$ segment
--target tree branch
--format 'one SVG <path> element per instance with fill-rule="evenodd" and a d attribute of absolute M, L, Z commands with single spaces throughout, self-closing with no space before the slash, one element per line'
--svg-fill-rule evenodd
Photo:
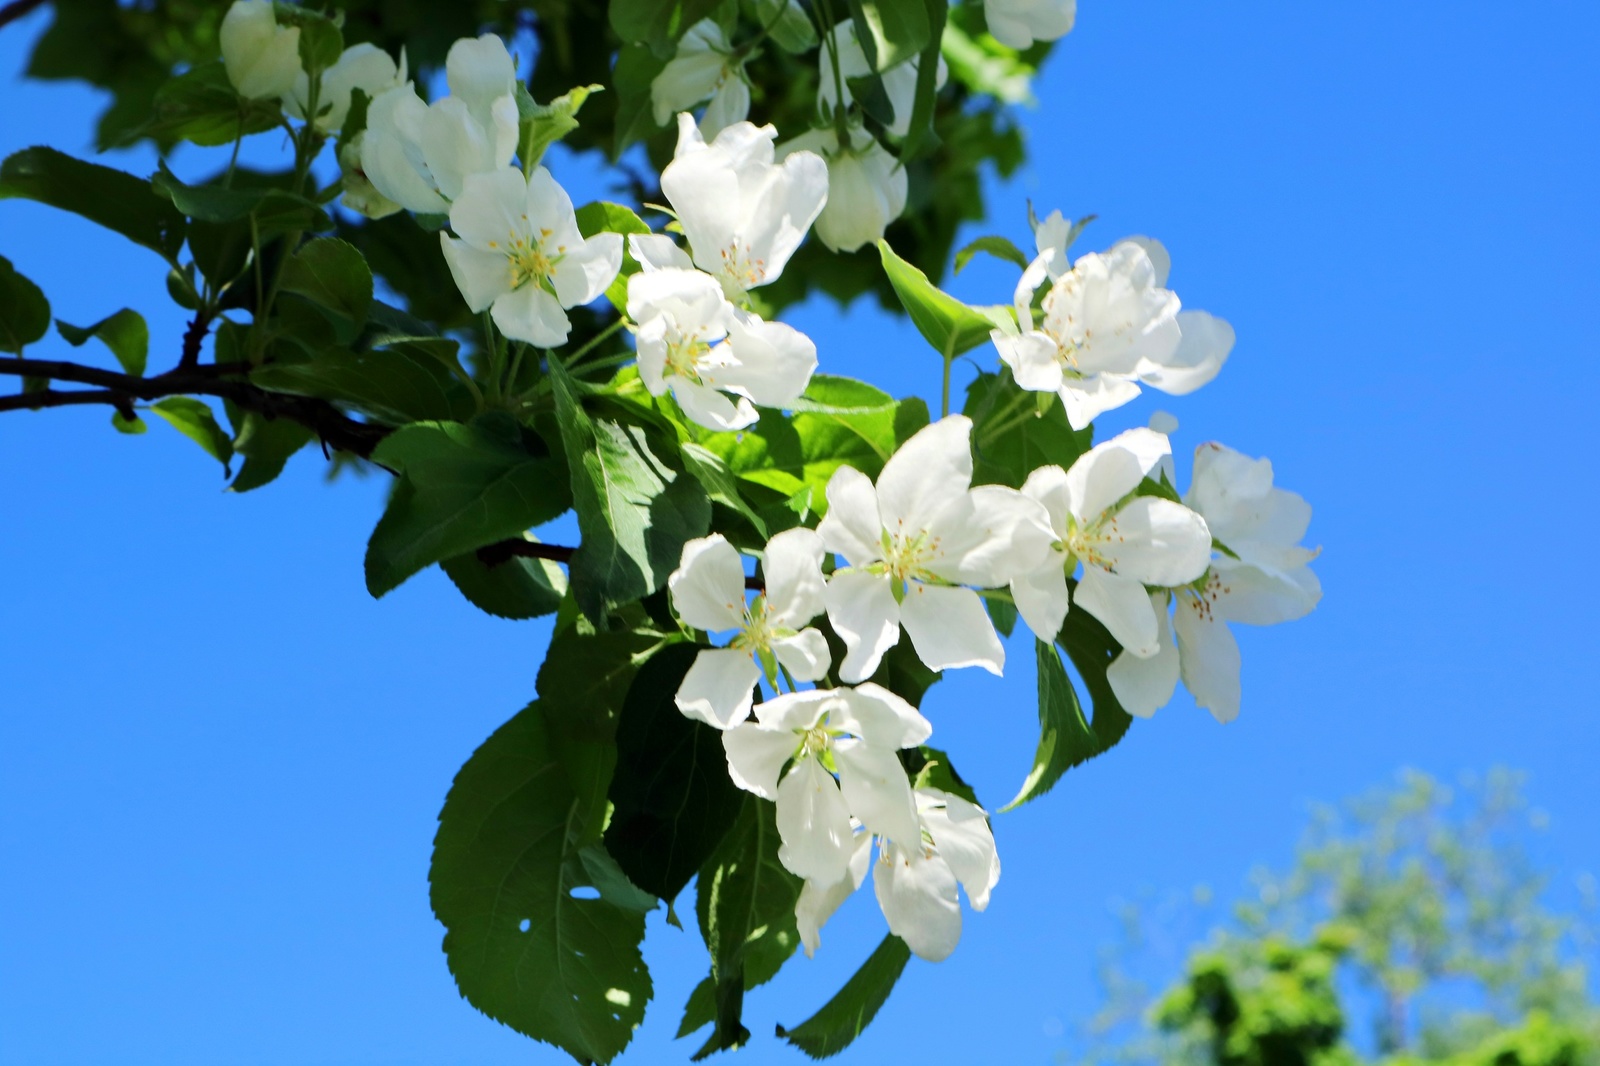
<path fill-rule="evenodd" d="M 182 367 L 151 377 L 139 377 L 68 362 L 0 356 L 0 373 L 96 386 L 99 390 L 79 392 L 48 391 L 0 397 L 0 411 L 101 403 L 120 408 L 127 417 L 135 400 L 153 400 L 176 395 L 205 395 L 226 399 L 243 409 L 274 418 L 284 418 L 309 428 L 328 446 L 366 458 L 391 429 L 381 425 L 356 421 L 325 400 L 268 391 L 248 383 L 249 364 L 237 363 Z"/>
<path fill-rule="evenodd" d="M 43 5 L 46 0 L 14 0 L 0 7 L 0 28 L 29 14 L 34 10 Z"/>

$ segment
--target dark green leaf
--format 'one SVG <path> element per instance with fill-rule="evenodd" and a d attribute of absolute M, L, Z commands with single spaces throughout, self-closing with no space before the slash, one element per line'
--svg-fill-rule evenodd
<path fill-rule="evenodd" d="M 959 274 L 966 264 L 977 254 L 981 252 L 1012 263 L 1025 270 L 1028 265 L 1028 259 L 1014 243 L 1005 237 L 991 235 L 977 238 L 956 252 L 954 260 L 954 272 Z"/>
<path fill-rule="evenodd" d="M 612 28 L 626 44 L 647 43 L 659 56 L 671 57 L 673 46 L 688 28 L 714 11 L 721 0 L 609 0 L 609 20 Z"/>
<path fill-rule="evenodd" d="M 915 57 L 927 48 L 932 37 L 927 8 L 921 0 L 849 0 L 849 6 L 859 38 L 869 66 L 881 73 Z"/>
<path fill-rule="evenodd" d="M 701 650 L 697 645 L 681 644 L 662 650 L 639 670 L 624 702 L 618 734 L 618 769 L 608 794 L 614 809 L 605 837 L 606 848 L 634 884 L 666 901 L 673 900 L 704 863 L 738 816 L 741 792 L 729 778 L 720 732 L 681 714 L 675 703 L 676 691 Z"/>
<path fill-rule="evenodd" d="M 482 1012 L 519 1032 L 561 1048 L 579 1060 L 608 1064 L 628 1043 L 654 990 L 639 948 L 646 928 L 641 910 L 613 902 L 597 883 L 587 830 L 593 812 L 584 810 L 583 794 L 597 791 L 595 781 L 577 789 L 570 778 L 587 764 L 590 774 L 608 773 L 604 760 L 576 760 L 554 739 L 550 711 L 535 702 L 495 732 L 460 770 L 441 813 L 430 872 L 430 897 L 434 913 L 447 930 L 442 947 L 462 995 Z"/>
<path fill-rule="evenodd" d="M 146 367 L 149 337 L 148 327 L 142 315 L 130 309 L 122 309 L 91 327 L 81 328 L 57 320 L 57 330 L 73 347 L 80 347 L 92 337 L 100 339 L 114 355 L 127 373 L 134 376 L 143 376 Z"/>
<path fill-rule="evenodd" d="M 0 165 L 0 199 L 16 197 L 34 200 L 81 216 L 153 250 L 171 261 L 184 242 L 185 219 L 169 201 L 155 192 L 149 183 L 125 172 L 78 160 L 49 148 L 35 147 L 14 153 Z"/>
<path fill-rule="evenodd" d="M 309 73 L 314 74 L 325 71 L 338 61 L 344 50 L 343 36 L 338 24 L 333 19 L 305 7 L 281 2 L 275 5 L 278 21 L 281 25 L 298 27 L 300 31 L 299 40 L 299 52 L 302 66 Z"/>
<path fill-rule="evenodd" d="M 118 432 L 129 435 L 141 435 L 147 432 L 148 426 L 146 422 L 136 416 L 131 419 L 125 419 L 120 412 L 113 412 L 111 419 L 111 424 Z"/>
<path fill-rule="evenodd" d="M 365 323 L 373 298 L 373 276 L 363 256 L 353 245 L 336 238 L 317 238 L 299 249 L 285 264 L 281 284 L 283 291 L 299 294 L 334 316 L 354 325 L 356 332 Z"/>
<path fill-rule="evenodd" d="M 599 625 L 610 608 L 647 596 L 663 586 L 669 573 L 679 564 L 683 543 L 705 534 L 710 522 L 710 501 L 697 481 L 685 474 L 663 447 L 652 447 L 644 428 L 589 416 L 579 400 L 576 385 L 556 360 L 550 363 L 558 421 L 570 471 L 572 491 L 582 542 L 569 567 L 574 593 L 583 612 Z"/>
<path fill-rule="evenodd" d="M 169 199 L 178 210 L 197 220 L 215 223 L 237 222 L 256 212 L 262 221 L 261 229 L 264 234 L 280 233 L 290 227 L 287 222 L 299 222 L 294 228 L 316 229 L 325 216 L 313 201 L 268 184 L 247 185 L 245 172 L 238 173 L 236 182 L 228 186 L 217 184 L 189 185 L 183 182 L 161 160 L 158 172 L 151 180 L 154 188 Z M 259 180 L 284 176 L 253 174 L 248 177 Z"/>
<path fill-rule="evenodd" d="M 227 473 L 233 454 L 232 438 L 220 428 L 210 407 L 193 397 L 176 396 L 163 399 L 153 404 L 151 409 L 181 433 L 192 440 L 224 466 Z"/>
<path fill-rule="evenodd" d="M 50 328 L 50 306 L 42 290 L 32 281 L 15 270 L 10 260 L 0 255 L 0 350 L 20 355 L 24 347 L 41 339 Z"/>
<path fill-rule="evenodd" d="M 902 750 L 901 758 L 912 778 L 916 788 L 935 788 L 961 797 L 977 806 L 981 806 L 974 790 L 956 771 L 948 755 L 943 750 L 924 745 L 916 749 Z"/>
<path fill-rule="evenodd" d="M 249 100 L 240 96 L 231 84 L 221 60 L 197 66 L 165 83 L 155 95 L 148 121 L 137 131 L 139 135 L 156 137 L 164 140 L 185 139 L 202 146 L 219 146 L 229 144 L 242 137 L 275 129 L 282 119 L 279 100 Z"/>
<path fill-rule="evenodd" d="M 476 426 L 420 422 L 405 426 L 384 439 L 373 452 L 373 460 L 399 470 L 403 476 L 369 542 L 365 567 L 369 592 L 380 597 L 426 566 L 504 539 L 521 536 L 525 530 L 556 517 L 571 505 L 559 459 L 536 456 Z"/>
<path fill-rule="evenodd" d="M 743 6 L 748 18 L 758 25 L 769 28 L 769 38 L 785 51 L 794 54 L 802 54 L 818 47 L 818 39 L 812 19 L 796 0 L 744 0 Z"/>
<path fill-rule="evenodd" d="M 900 938 L 890 934 L 835 996 L 811 1018 L 793 1029 L 778 1028 L 779 1035 L 814 1059 L 830 1057 L 845 1049 L 867 1026 L 887 999 L 910 957 L 910 950 Z"/>
<path fill-rule="evenodd" d="M 472 416 L 476 403 L 463 384 L 446 369 L 444 363 L 425 354 L 412 355 L 409 350 L 384 349 L 358 353 L 330 346 L 305 363 L 272 363 L 252 371 L 252 382 L 270 390 L 316 397 L 353 406 L 372 417 L 390 424 L 431 420 L 464 421 Z"/>
<path fill-rule="evenodd" d="M 929 24 L 928 40 L 921 53 L 910 122 L 900 155 L 901 163 L 908 163 L 928 154 L 941 142 L 934 128 L 934 117 L 939 89 L 939 73 L 944 67 L 942 53 L 944 33 L 949 14 L 949 6 L 946 0 L 924 0 L 924 11 Z"/>
<path fill-rule="evenodd" d="M 1066 469 L 1092 445 L 1092 428 L 1072 431 L 1061 403 L 1052 395 L 1028 392 L 1015 385 L 1007 369 L 998 374 L 982 373 L 970 384 L 963 412 L 973 420 L 974 480 L 975 484 L 1003 484 L 1017 489 L 1034 469 L 1051 463 Z M 1050 405 L 1040 415 L 1035 401 L 1043 395 Z"/>
<path fill-rule="evenodd" d="M 239 473 L 230 486 L 230 491 L 243 493 L 269 484 L 279 476 L 290 458 L 314 438 L 313 432 L 300 424 L 286 419 L 274 419 L 255 412 L 241 414 L 235 422 L 237 433 L 233 443 L 235 453 L 245 457 Z"/>
<path fill-rule="evenodd" d="M 567 579 L 564 570 L 552 560 L 514 557 L 490 567 L 481 561 L 474 551 L 441 561 L 440 566 L 464 596 L 477 607 L 494 616 L 518 620 L 535 618 L 556 612 L 567 587 Z"/>
<path fill-rule="evenodd" d="M 989 340 L 997 323 L 982 312 L 957 300 L 932 284 L 924 273 L 897 255 L 884 239 L 878 243 L 884 269 L 902 304 L 923 337 L 947 360 Z"/>
<path fill-rule="evenodd" d="M 1116 701 L 1104 674 L 1111 660 L 1107 646 L 1116 647 L 1109 637 L 1084 624 L 1084 610 L 1069 611 L 1070 636 L 1064 629 L 1062 641 L 1091 690 L 1094 701 L 1094 723 L 1090 723 L 1054 646 L 1036 640 L 1039 711 L 1041 734 L 1032 769 L 1017 794 L 1003 809 L 1008 811 L 1049 791 L 1066 771 L 1106 751 L 1124 736 L 1132 720 Z"/>
<path fill-rule="evenodd" d="M 652 52 L 647 45 L 638 44 L 621 47 L 613 74 L 614 87 L 617 94 L 617 109 L 612 156 L 617 159 L 632 143 L 646 138 L 661 128 L 654 119 L 651 85 L 664 68 L 666 60 Z"/>
<path fill-rule="evenodd" d="M 746 502 L 738 487 L 737 480 L 717 454 L 696 443 L 686 442 L 681 447 L 680 451 L 686 470 L 699 481 L 712 501 L 734 510 L 745 518 L 764 539 L 768 536 L 767 524 Z"/>

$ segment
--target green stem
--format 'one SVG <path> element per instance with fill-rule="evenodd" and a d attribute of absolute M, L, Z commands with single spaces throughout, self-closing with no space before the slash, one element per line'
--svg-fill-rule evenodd
<path fill-rule="evenodd" d="M 946 351 L 943 363 L 941 413 L 941 418 L 948 416 L 950 408 L 951 384 L 953 355 Z"/>
<path fill-rule="evenodd" d="M 818 7 L 826 24 L 822 47 L 828 52 L 836 94 L 833 121 L 839 149 L 846 150 L 853 146 L 844 105 L 845 91 L 838 54 L 836 37 L 834 31 L 837 25 L 833 16 L 830 0 L 824 0 Z"/>
<path fill-rule="evenodd" d="M 564 365 L 570 369 L 575 368 L 578 362 L 588 353 L 608 338 L 616 333 L 627 324 L 626 318 L 620 316 L 617 320 L 588 341 L 564 361 Z"/>
<path fill-rule="evenodd" d="M 482 315 L 482 322 L 485 338 L 486 365 L 484 369 L 486 382 L 486 393 L 490 403 L 498 403 L 502 395 L 500 385 L 503 367 L 501 351 L 497 340 L 491 315 L 486 310 Z"/>
<path fill-rule="evenodd" d="M 1018 391 L 984 428 L 979 437 L 980 444 L 993 440 L 997 436 L 1017 426 L 1025 423 L 1030 414 L 1025 411 L 1020 417 L 1007 419 L 1015 410 L 1025 402 L 1036 402 L 1037 393 L 1018 389 Z"/>

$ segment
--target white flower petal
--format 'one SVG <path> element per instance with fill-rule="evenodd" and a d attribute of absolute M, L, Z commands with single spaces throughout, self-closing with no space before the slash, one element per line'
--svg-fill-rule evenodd
<path fill-rule="evenodd" d="M 858 833 L 856 838 L 846 877 L 826 886 L 812 879 L 805 882 L 796 904 L 796 925 L 808 957 L 812 957 L 820 944 L 820 929 L 843 902 L 859 888 L 871 863 L 873 837 L 866 833 Z"/>
<path fill-rule="evenodd" d="M 1031 391 L 1056 392 L 1064 386 L 1063 367 L 1057 357 L 1057 345 L 1048 335 L 1037 330 L 1030 330 L 1013 336 L 998 329 L 991 332 L 991 338 L 1004 362 L 1012 371 L 1014 379 L 1020 388 Z"/>
<path fill-rule="evenodd" d="M 1197 513 L 1168 499 L 1139 496 L 1117 511 L 1106 525 L 1110 541 L 1101 551 L 1117 572 L 1148 585 L 1175 587 L 1194 581 L 1205 573 L 1211 559 L 1212 537 L 1204 519 Z"/>
<path fill-rule="evenodd" d="M 733 431 L 744 428 L 758 421 L 760 415 L 745 397 L 733 398 L 709 386 L 679 376 L 669 376 L 666 380 L 685 415 L 695 423 L 717 431 Z"/>
<path fill-rule="evenodd" d="M 932 670 L 978 666 L 998 676 L 1002 674 L 1005 657 L 1004 650 L 979 596 L 969 589 L 936 586 L 910 582 L 900 610 L 900 618 L 920 659 Z"/>
<path fill-rule="evenodd" d="M 836 571 L 830 578 L 825 593 L 829 622 L 846 645 L 847 655 L 839 667 L 839 677 L 847 683 L 860 682 L 875 673 L 883 655 L 898 641 L 900 632 L 900 607 L 895 601 L 888 576 L 871 574 L 860 570 Z"/>
<path fill-rule="evenodd" d="M 830 722 L 834 727 L 846 730 L 878 748 L 896 750 L 918 746 L 930 738 L 932 731 L 931 723 L 905 699 L 873 682 L 867 682 L 855 687 L 832 690 L 840 697 L 841 706 L 830 711 Z"/>
<path fill-rule="evenodd" d="M 986 909 L 990 895 L 1000 876 L 1000 864 L 993 836 L 984 810 L 959 796 L 936 789 L 925 788 L 917 790 L 920 817 L 938 852 L 966 891 L 973 909 L 980 912 Z"/>
<path fill-rule="evenodd" d="M 1183 395 L 1193 392 L 1215 378 L 1231 352 L 1235 342 L 1235 333 L 1229 322 L 1202 311 L 1181 311 L 1175 316 L 1182 335 L 1178 346 L 1165 361 L 1142 360 L 1137 371 L 1139 379 L 1146 384 L 1173 395 Z"/>
<path fill-rule="evenodd" d="M 751 101 L 750 87 L 743 77 L 742 70 L 730 70 L 718 85 L 703 115 L 700 124 L 704 133 L 713 137 L 729 126 L 745 120 L 749 113 Z"/>
<path fill-rule="evenodd" d="M 796 528 L 781 532 L 769 540 L 763 554 L 763 572 L 767 604 L 779 624 L 792 628 L 800 627 L 825 611 L 824 592 L 826 582 L 820 567 L 827 549 L 820 535 L 811 529 Z"/>
<path fill-rule="evenodd" d="M 444 257 L 458 288 L 471 311 L 477 313 L 487 310 L 498 298 L 512 291 L 507 260 L 502 256 L 477 250 L 465 242 L 441 232 L 440 236 Z"/>
<path fill-rule="evenodd" d="M 982 588 L 1002 587 L 1018 574 L 1029 572 L 1042 562 L 1056 538 L 1048 515 L 1040 503 L 1016 490 L 1002 485 L 983 485 L 969 491 L 968 506 L 946 508 L 934 530 L 940 538 L 942 557 L 928 563 L 928 570 L 947 580 Z"/>
<path fill-rule="evenodd" d="M 713 632 L 741 628 L 745 620 L 745 573 L 740 554 L 720 533 L 692 540 L 683 546 L 679 567 L 668 577 L 668 588 L 673 607 L 682 621 L 697 629 Z"/>
<path fill-rule="evenodd" d="M 1118 702 L 1129 714 L 1147 719 L 1171 701 L 1179 678 L 1180 658 L 1168 612 L 1168 601 L 1166 592 L 1151 593 L 1151 604 L 1157 616 L 1160 647 L 1156 655 L 1148 658 L 1140 658 L 1124 650 L 1107 668 L 1107 679 Z"/>
<path fill-rule="evenodd" d="M 776 821 L 782 843 L 778 857 L 785 867 L 798 876 L 830 884 L 847 876 L 855 843 L 851 830 L 848 809 L 836 781 L 813 756 L 799 760 L 778 786 Z"/>
<path fill-rule="evenodd" d="M 755 714 L 758 721 L 765 727 L 792 733 L 803 732 L 812 728 L 834 709 L 842 704 L 837 690 L 823 689 L 812 689 L 797 692 L 785 693 L 756 705 Z"/>
<path fill-rule="evenodd" d="M 1237 642 L 1223 621 L 1203 615 L 1196 600 L 1191 596 L 1179 595 L 1175 616 L 1176 638 L 1180 653 L 1182 680 L 1198 705 L 1209 710 L 1218 722 L 1226 723 L 1235 719 L 1239 713 L 1241 693 L 1240 676 L 1241 661 Z"/>
<path fill-rule="evenodd" d="M 422 118 L 419 142 L 433 180 L 446 198 L 453 200 L 462 195 L 466 179 L 472 175 L 505 169 L 497 157 L 496 146 L 489 131 L 472 115 L 463 101 L 455 97 L 445 97 L 429 106 Z M 522 174 L 515 170 L 519 183 Z"/>
<path fill-rule="evenodd" d="M 531 228 L 524 214 L 528 185 L 520 172 L 512 167 L 472 174 L 463 179 L 459 195 L 450 209 L 451 228 L 465 241 L 477 250 L 496 254 L 504 258 L 509 254 L 511 241 L 531 239 Z"/>
<path fill-rule="evenodd" d="M 527 342 L 537 347 L 549 348 L 564 345 L 570 332 L 570 322 L 555 296 L 533 284 L 525 285 L 496 299 L 490 311 L 495 325 L 508 338 Z"/>
<path fill-rule="evenodd" d="M 645 272 L 666 268 L 692 269 L 693 265 L 687 253 L 667 234 L 628 234 L 629 251 Z"/>
<path fill-rule="evenodd" d="M 881 748 L 864 741 L 847 737 L 834 741 L 832 748 L 839 771 L 839 784 L 850 814 L 872 832 L 896 840 L 920 841 L 920 830 L 916 807 L 906 772 L 893 749 Z"/>
<path fill-rule="evenodd" d="M 950 415 L 919 430 L 890 457 L 877 481 L 877 499 L 883 527 L 892 533 L 901 532 L 908 534 L 929 529 L 932 521 L 939 512 L 968 491 L 972 476 L 972 461 L 970 443 L 971 421 L 963 415 Z"/>
<path fill-rule="evenodd" d="M 796 680 L 810 682 L 819 680 L 825 676 L 831 663 L 831 655 L 826 639 L 819 629 L 807 627 L 794 636 L 774 638 L 771 643 L 772 650 L 779 662 Z"/>
<path fill-rule="evenodd" d="M 854 468 L 846 465 L 838 468 L 830 479 L 825 492 L 829 510 L 816 529 L 829 551 L 844 556 L 851 566 L 864 567 L 882 558 L 882 521 L 880 517 L 877 492 L 870 479 Z"/>
<path fill-rule="evenodd" d="M 1014 577 L 1010 584 L 1014 603 L 1023 620 L 1040 640 L 1052 643 L 1060 631 L 1069 609 L 1069 594 L 1064 567 L 1065 554 L 1055 550 L 1042 566 Z"/>
<path fill-rule="evenodd" d="M 732 316 L 728 330 L 728 344 L 737 362 L 718 372 L 718 385 L 739 391 L 761 406 L 780 408 L 788 406 L 803 394 L 817 365 L 816 347 L 809 337 L 786 324 L 764 321 L 746 312 L 738 312 Z"/>
<path fill-rule="evenodd" d="M 738 787 L 769 800 L 777 800 L 780 774 L 785 763 L 797 753 L 800 739 L 792 731 L 768 728 L 753 721 L 745 721 L 722 732 L 722 737 L 730 777 Z"/>
<path fill-rule="evenodd" d="M 622 260 L 622 241 L 619 233 L 599 233 L 566 252 L 555 266 L 551 280 L 557 296 L 564 307 L 574 307 L 589 303 L 603 294 L 620 271 Z"/>
<path fill-rule="evenodd" d="M 476 38 L 459 38 L 448 51 L 446 63 L 446 78 L 451 94 L 459 98 L 477 114 L 485 116 L 498 98 L 514 92 L 517 80 L 515 65 L 503 41 L 495 34 L 484 34 Z"/>
<path fill-rule="evenodd" d="M 959 941 L 962 923 L 957 880 L 949 866 L 936 855 L 926 857 L 918 840 L 908 848 L 895 846 L 874 867 L 874 891 L 891 931 L 903 939 L 917 956 L 932 962 L 942 961 L 952 953 Z"/>
<path fill-rule="evenodd" d="M 1091 424 L 1099 415 L 1122 406 L 1136 398 L 1141 393 L 1138 384 L 1130 380 L 1101 373 L 1082 379 L 1064 379 L 1058 394 L 1062 401 L 1069 423 L 1074 430 L 1080 430 Z"/>
<path fill-rule="evenodd" d="M 749 715 L 753 699 L 753 689 L 762 674 L 748 652 L 740 649 L 721 648 L 701 650 L 685 676 L 675 697 L 675 702 L 681 713 L 719 729 L 728 729 L 744 721 Z"/>
<path fill-rule="evenodd" d="M 1102 514 L 1128 493 L 1132 492 L 1171 449 L 1165 437 L 1150 430 L 1141 428 L 1127 431 L 1092 448 L 1075 462 L 1068 472 L 1063 487 L 1071 514 L 1080 521 L 1093 519 Z"/>
<path fill-rule="evenodd" d="M 1213 612 L 1227 621 L 1256 625 L 1273 625 L 1302 618 L 1315 608 L 1321 597 L 1320 582 L 1309 568 L 1303 566 L 1282 572 L 1269 571 L 1221 557 L 1213 565 L 1213 571 L 1208 580 L 1206 595 L 1211 600 Z"/>
<path fill-rule="evenodd" d="M 1087 611 L 1100 621 L 1126 651 L 1143 658 L 1154 656 L 1159 649 L 1157 619 L 1144 586 L 1133 578 L 1111 573 L 1094 566 L 1086 566 L 1072 598 L 1075 606 Z"/>

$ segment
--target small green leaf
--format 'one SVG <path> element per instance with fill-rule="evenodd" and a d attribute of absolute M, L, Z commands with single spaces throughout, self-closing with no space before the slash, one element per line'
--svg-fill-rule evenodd
<path fill-rule="evenodd" d="M 185 219 L 166 198 L 157 194 L 148 182 L 120 170 L 78 160 L 49 148 L 35 147 L 12 154 L 0 166 L 0 199 L 16 197 L 34 200 L 78 215 L 157 252 L 170 263 L 184 243 Z"/>
<path fill-rule="evenodd" d="M 611 27 L 626 44 L 645 43 L 659 56 L 670 57 L 673 53 L 673 46 L 688 28 L 709 15 L 716 9 L 720 0 L 610 0 L 608 14 Z"/>
<path fill-rule="evenodd" d="M 862 966 L 824 1007 L 802 1024 L 792 1029 L 779 1026 L 777 1034 L 815 1059 L 830 1057 L 845 1049 L 868 1025 L 887 999 L 912 954 L 904 941 L 890 933 Z"/>
<path fill-rule="evenodd" d="M 931 33 L 927 6 L 918 0 L 849 0 L 849 7 L 867 62 L 875 71 L 882 73 L 917 56 L 927 48 L 931 39 L 936 42 L 939 38 Z"/>
<path fill-rule="evenodd" d="M 368 591 L 379 598 L 423 568 L 504 539 L 521 536 L 525 530 L 560 515 L 571 504 L 558 458 L 535 456 L 480 427 L 446 422 L 420 422 L 407 425 L 385 438 L 374 451 L 373 459 L 403 474 L 369 542 L 365 564 Z"/>
<path fill-rule="evenodd" d="M 354 325 L 357 331 L 366 321 L 373 299 L 373 275 L 361 253 L 352 245 L 336 238 L 318 238 L 301 247 L 285 264 L 281 285 L 283 291 L 299 294 L 331 315 Z"/>
<path fill-rule="evenodd" d="M 662 127 L 654 119 L 652 95 L 652 82 L 665 69 L 666 59 L 657 55 L 645 44 L 633 44 L 619 48 L 617 61 L 613 71 L 613 83 L 617 96 L 617 110 L 614 126 L 615 132 L 611 158 L 618 159 L 629 146 L 654 134 Z"/>
<path fill-rule="evenodd" d="M 314 432 L 298 423 L 282 418 L 274 419 L 255 412 L 242 413 L 234 422 L 238 432 L 233 443 L 235 453 L 245 458 L 240 472 L 229 487 L 230 491 L 238 493 L 250 491 L 270 483 L 279 476 L 290 458 L 314 438 Z"/>
<path fill-rule="evenodd" d="M 315 75 L 332 67 L 340 58 L 344 50 L 343 38 L 339 23 L 343 15 L 338 16 L 339 21 L 302 6 L 280 2 L 274 5 L 278 24 L 299 27 L 299 52 L 302 66 L 310 74 Z"/>
<path fill-rule="evenodd" d="M 920 333 L 944 358 L 949 359 L 989 340 L 995 323 L 982 312 L 957 300 L 932 284 L 924 273 L 897 255 L 885 240 L 878 243 L 884 269 L 897 295 Z"/>
<path fill-rule="evenodd" d="M 142 435 L 148 431 L 148 424 L 136 416 L 131 419 L 125 419 L 120 412 L 113 412 L 111 419 L 112 426 L 120 433 L 131 435 Z"/>
<path fill-rule="evenodd" d="M 92 326 L 84 328 L 72 326 L 59 320 L 56 324 L 58 331 L 73 347 L 80 347 L 92 337 L 100 339 L 111 351 L 128 374 L 142 377 L 146 367 L 149 337 L 148 327 L 142 315 L 130 309 L 123 309 Z"/>
<path fill-rule="evenodd" d="M 675 703 L 676 692 L 701 650 L 696 644 L 680 644 L 661 650 L 638 671 L 622 707 L 618 732 L 618 763 L 608 796 L 614 810 L 604 836 L 606 849 L 634 884 L 663 900 L 673 901 L 712 853 L 739 815 L 742 793 L 729 779 L 720 731 L 682 715 Z"/>
<path fill-rule="evenodd" d="M 243 137 L 275 129 L 282 119 L 279 100 L 250 100 L 240 96 L 229 80 L 223 63 L 219 60 L 196 66 L 164 83 L 155 95 L 147 121 L 135 131 L 137 136 L 188 140 L 198 145 L 214 147 L 229 144 Z"/>
<path fill-rule="evenodd" d="M 580 126 L 575 116 L 589 95 L 605 90 L 602 85 L 596 84 L 575 88 L 543 106 L 535 102 L 519 82 L 517 98 L 519 106 L 520 132 L 518 153 L 525 171 L 531 171 L 539 162 L 547 148 Z"/>
<path fill-rule="evenodd" d="M 225 473 L 229 471 L 233 450 L 231 437 L 220 428 L 210 407 L 204 403 L 191 397 L 176 396 L 163 399 L 151 405 L 151 409 L 181 433 L 192 440 L 224 466 Z"/>
<path fill-rule="evenodd" d="M 493 566 L 486 565 L 474 551 L 440 561 L 440 566 L 466 599 L 490 615 L 515 620 L 529 619 L 555 613 L 567 588 L 566 573 L 552 560 L 521 557 L 513 557 Z"/>
<path fill-rule="evenodd" d="M 1025 270 L 1028 265 L 1028 259 L 1020 249 L 1010 240 L 1002 236 L 992 235 L 977 238 L 956 252 L 954 260 L 954 273 L 959 274 L 967 263 L 977 254 L 981 252 L 1012 263 Z"/>
<path fill-rule="evenodd" d="M 0 255 L 0 350 L 20 355 L 24 347 L 41 339 L 50 328 L 50 306 L 42 290 L 29 279 L 15 270 L 10 260 Z"/>
<path fill-rule="evenodd" d="M 701 486 L 677 465 L 675 457 L 659 443 L 653 446 L 648 433 L 639 426 L 590 416 L 580 402 L 576 385 L 558 361 L 549 362 L 558 421 L 568 464 L 582 543 L 571 561 L 570 574 L 578 605 L 598 625 L 612 607 L 645 597 L 663 586 L 669 573 L 678 565 L 683 544 L 706 533 L 710 520 L 710 501 Z"/>

